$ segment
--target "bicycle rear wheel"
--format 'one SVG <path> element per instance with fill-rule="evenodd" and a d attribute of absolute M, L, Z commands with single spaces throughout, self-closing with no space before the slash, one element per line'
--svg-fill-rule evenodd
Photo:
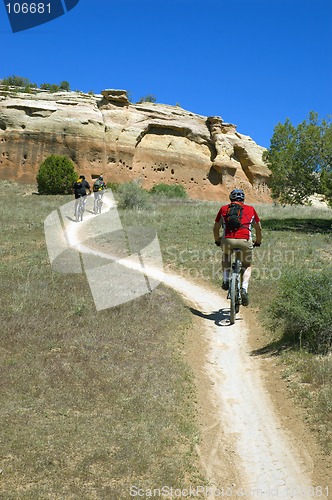
<path fill-rule="evenodd" d="M 101 214 L 102 200 L 100 196 L 98 199 L 97 210 L 98 214 Z"/>
<path fill-rule="evenodd" d="M 235 323 L 236 315 L 238 311 L 236 305 L 236 295 L 237 291 L 236 288 L 236 273 L 233 272 L 231 276 L 229 292 L 230 304 L 230 323 L 233 324 Z"/>

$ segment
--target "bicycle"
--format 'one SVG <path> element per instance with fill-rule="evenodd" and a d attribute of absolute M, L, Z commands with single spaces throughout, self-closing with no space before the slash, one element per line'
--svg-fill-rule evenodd
<path fill-rule="evenodd" d="M 102 204 L 103 204 L 102 196 L 102 192 L 98 192 L 96 198 L 95 196 L 94 205 L 94 212 L 96 215 L 101 213 Z"/>
<path fill-rule="evenodd" d="M 235 324 L 236 315 L 239 311 L 241 303 L 242 305 L 241 290 L 241 275 L 242 263 L 240 257 L 242 251 L 238 248 L 233 248 L 231 251 L 231 276 L 229 282 L 229 289 L 227 299 L 230 299 L 230 324 Z"/>
<path fill-rule="evenodd" d="M 75 217 L 76 215 L 76 222 L 84 221 L 83 220 L 83 216 L 85 208 L 86 196 L 80 196 L 77 203 Z"/>

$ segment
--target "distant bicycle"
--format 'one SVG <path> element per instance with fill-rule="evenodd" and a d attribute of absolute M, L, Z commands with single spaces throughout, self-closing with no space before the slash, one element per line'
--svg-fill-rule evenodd
<path fill-rule="evenodd" d="M 242 302 L 241 295 L 241 275 L 242 263 L 240 258 L 241 254 L 241 250 L 238 248 L 234 248 L 231 252 L 231 274 L 229 284 L 229 289 L 227 297 L 230 301 L 230 324 L 235 324 L 236 315 L 239 311 Z"/>
<path fill-rule="evenodd" d="M 85 209 L 86 197 L 87 196 L 80 196 L 82 197 L 78 198 L 78 202 L 76 208 L 76 222 L 78 222 L 83 221 L 83 217 Z"/>

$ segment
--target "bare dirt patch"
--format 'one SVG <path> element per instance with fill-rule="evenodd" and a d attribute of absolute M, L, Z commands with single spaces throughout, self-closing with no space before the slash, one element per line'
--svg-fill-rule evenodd
<path fill-rule="evenodd" d="M 290 444 L 295 443 L 297 447 L 301 450 L 301 454 L 306 457 L 308 469 L 314 486 L 318 486 L 329 487 L 329 491 L 332 491 L 332 466 L 329 457 L 323 452 L 310 428 L 305 410 L 295 402 L 289 389 L 287 380 L 284 376 L 284 370 L 278 361 L 277 355 L 269 353 L 257 356 L 261 372 L 261 377 L 264 387 L 270 395 L 277 415 L 284 429 L 288 435 Z M 262 351 L 265 346 L 269 344 L 270 340 L 267 333 L 261 325 L 257 316 L 257 311 L 249 308 L 245 311 L 245 318 L 249 326 L 248 342 L 250 347 L 253 352 Z"/>
<path fill-rule="evenodd" d="M 208 356 L 209 344 L 209 340 L 201 320 L 193 318 L 193 327 L 187 339 L 186 346 L 186 357 L 195 377 L 197 396 L 197 417 L 201 435 L 201 439 L 197 447 L 197 452 L 199 456 L 202 467 L 211 486 L 218 488 L 227 488 L 235 484 L 241 484 L 242 480 L 241 474 L 238 469 L 236 453 L 234 452 L 235 446 L 224 433 L 223 426 L 219 418 L 220 408 L 220 404 L 213 391 L 213 387 L 214 383 L 208 375 L 206 366 L 209 362 Z"/>

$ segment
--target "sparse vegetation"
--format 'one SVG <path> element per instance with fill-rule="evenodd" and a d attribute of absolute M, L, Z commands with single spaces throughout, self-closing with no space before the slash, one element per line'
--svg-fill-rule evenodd
<path fill-rule="evenodd" d="M 140 104 L 145 102 L 154 103 L 158 100 L 156 98 L 153 94 L 149 94 L 145 96 L 140 98 L 137 103 Z"/>
<path fill-rule="evenodd" d="M 113 192 L 117 192 L 119 189 L 121 185 L 121 183 L 109 182 L 107 182 L 107 188 L 112 190 Z"/>
<path fill-rule="evenodd" d="M 1 83 L 2 85 L 18 87 L 28 88 L 30 87 L 35 88 L 38 86 L 34 83 L 33 83 L 27 78 L 19 76 L 14 75 L 12 76 L 6 77 L 2 79 Z"/>
<path fill-rule="evenodd" d="M 2 79 L 1 83 L 8 91 L 10 87 L 16 87 L 18 92 L 24 92 L 29 93 L 34 89 L 38 88 L 37 84 L 33 83 L 27 78 L 19 76 L 14 75 L 12 76 L 6 77 Z M 40 85 L 40 89 L 44 90 L 48 90 L 51 92 L 55 92 L 63 90 L 66 91 L 70 91 L 70 85 L 68 81 L 63 81 L 59 84 L 43 83 Z"/>
<path fill-rule="evenodd" d="M 70 91 L 70 86 L 69 82 L 65 81 L 63 81 L 59 84 L 61 85 L 56 84 L 44 83 L 40 85 L 40 88 L 43 90 L 48 90 L 52 93 L 57 92 L 62 90 L 66 91 Z"/>
<path fill-rule="evenodd" d="M 70 193 L 73 184 L 77 178 L 73 163 L 68 158 L 63 156 L 51 155 L 41 164 L 37 176 L 38 194 L 56 195 L 57 194 L 66 194 Z"/>
<path fill-rule="evenodd" d="M 332 271 L 327 269 L 314 271 L 296 267 L 290 268 L 281 278 L 278 284 L 278 292 L 275 300 L 270 307 L 271 325 L 274 332 L 278 332 L 285 341 L 318 354 L 326 354 L 332 350 Z"/>
<path fill-rule="evenodd" d="M 117 195 L 118 204 L 119 208 L 123 209 L 140 210 L 144 209 L 149 208 L 149 196 L 148 192 L 144 189 L 136 182 L 128 182 L 120 185 L 116 191 Z"/>
<path fill-rule="evenodd" d="M 164 196 L 170 198 L 186 198 L 187 194 L 185 189 L 183 185 L 177 184 L 170 184 L 170 185 L 163 183 L 161 183 L 156 185 L 151 188 L 150 193 L 159 195 Z"/>

